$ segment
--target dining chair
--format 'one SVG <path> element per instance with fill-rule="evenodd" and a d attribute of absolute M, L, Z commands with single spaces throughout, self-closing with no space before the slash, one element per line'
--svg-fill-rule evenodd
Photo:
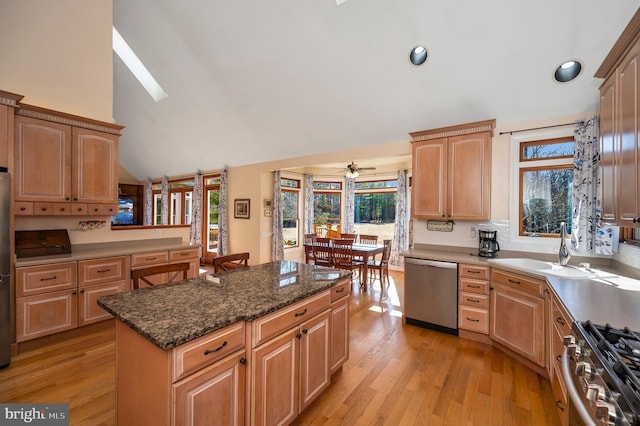
<path fill-rule="evenodd" d="M 333 263 L 331 253 L 331 239 L 324 237 L 316 237 L 313 242 L 312 248 L 312 252 L 314 259 L 314 264 L 320 266 L 325 266 L 332 267 Z"/>
<path fill-rule="evenodd" d="M 238 253 L 220 256 L 215 257 L 213 260 L 214 270 L 215 273 L 228 271 L 241 268 L 247 268 L 248 266 L 249 252 L 241 252 L 243 253 Z"/>
<path fill-rule="evenodd" d="M 318 236 L 314 233 L 309 233 L 311 234 L 304 234 L 304 240 L 303 238 L 304 243 L 305 259 L 305 263 L 309 264 L 310 263 L 314 263 L 313 249 L 312 248 L 314 239 Z"/>
<path fill-rule="evenodd" d="M 133 289 L 140 289 L 140 281 L 149 286 L 167 283 L 174 282 L 180 279 L 182 280 L 186 280 L 190 264 L 186 262 L 172 264 L 152 266 L 140 269 L 132 270 L 131 275 Z M 158 283 L 158 276 L 162 274 L 166 274 L 167 278 Z M 157 279 L 153 279 L 154 275 Z"/>
<path fill-rule="evenodd" d="M 336 239 L 332 241 L 332 251 L 334 266 L 336 268 L 350 270 L 356 270 L 360 271 L 364 263 L 353 256 L 353 240 L 346 238 L 348 239 Z M 353 283 L 354 274 L 352 274 L 351 279 Z M 360 277 L 361 273 L 357 276 Z"/>
<path fill-rule="evenodd" d="M 352 233 L 341 233 L 340 235 L 340 239 L 350 239 L 353 244 L 356 240 L 357 235 Z"/>
<path fill-rule="evenodd" d="M 359 237 L 359 244 L 368 245 L 377 245 L 378 237 L 377 235 L 368 235 L 360 234 Z"/>
<path fill-rule="evenodd" d="M 381 259 L 378 262 L 374 259 L 370 259 L 367 265 L 368 269 L 373 271 L 377 271 L 378 278 L 380 282 L 381 288 L 383 288 L 383 284 L 386 280 L 387 287 L 389 284 L 389 271 L 388 267 L 390 258 L 391 244 L 392 240 L 386 238 L 383 242 L 384 247 Z"/>

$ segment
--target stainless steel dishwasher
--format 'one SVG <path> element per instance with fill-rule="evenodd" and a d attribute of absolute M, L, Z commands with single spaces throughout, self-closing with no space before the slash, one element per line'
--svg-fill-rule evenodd
<path fill-rule="evenodd" d="M 457 263 L 428 260 L 405 257 L 405 323 L 424 327 L 451 334 L 458 335 L 458 304 Z"/>

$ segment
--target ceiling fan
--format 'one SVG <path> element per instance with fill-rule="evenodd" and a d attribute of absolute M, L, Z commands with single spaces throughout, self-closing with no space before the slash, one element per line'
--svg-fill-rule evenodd
<path fill-rule="evenodd" d="M 359 176 L 359 171 L 366 170 L 374 170 L 377 168 L 373 167 L 360 167 L 352 161 L 350 165 L 349 163 L 346 167 L 347 170 L 345 175 L 346 177 L 355 178 Z"/>

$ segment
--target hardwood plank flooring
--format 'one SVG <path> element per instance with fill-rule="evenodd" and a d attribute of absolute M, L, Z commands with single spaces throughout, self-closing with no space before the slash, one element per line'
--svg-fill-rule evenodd
<path fill-rule="evenodd" d="M 336 374 L 328 390 L 300 415 L 294 424 L 301 425 L 559 425 L 549 381 L 491 346 L 417 327 L 402 325 L 400 302 L 404 285 L 403 273 L 391 271 L 391 286 L 383 295 L 377 280 L 367 292 L 361 291 L 355 283 L 350 312 L 350 358 L 341 371 Z M 110 326 L 86 336 L 78 336 L 19 354 L 8 368 L 0 369 L 0 402 L 45 403 L 69 403 L 71 425 L 115 425 L 115 327 Z"/>

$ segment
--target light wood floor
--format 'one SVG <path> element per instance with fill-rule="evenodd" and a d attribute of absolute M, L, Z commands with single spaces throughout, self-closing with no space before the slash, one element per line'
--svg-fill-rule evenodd
<path fill-rule="evenodd" d="M 399 302 L 403 288 L 403 273 L 392 272 L 392 282 L 387 295 L 382 299 L 378 281 L 366 294 L 355 286 L 351 306 L 351 332 L 350 359 L 334 378 L 330 388 L 297 419 L 296 425 L 342 424 L 347 425 L 441 425 L 559 425 L 549 382 L 496 349 L 487 345 L 412 326 L 402 326 Z M 70 425 L 114 425 L 115 385 L 115 333 L 113 325 L 89 335 L 54 343 L 45 348 L 28 351 L 15 357 L 9 367 L 0 370 L 0 402 L 47 403 L 70 403 Z"/>

